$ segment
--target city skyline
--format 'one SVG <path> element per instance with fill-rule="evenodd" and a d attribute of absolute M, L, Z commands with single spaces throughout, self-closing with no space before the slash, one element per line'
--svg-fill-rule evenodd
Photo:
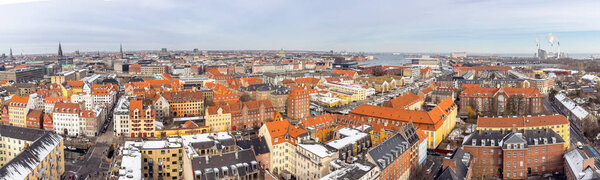
<path fill-rule="evenodd" d="M 398 2 L 389 1 L 361 2 L 330 1 L 326 2 L 261 1 L 211 2 L 164 1 L 158 0 L 142 1 L 134 0 L 92 1 L 88 2 L 21 0 L 2 0 L 0 5 L 9 16 L 3 16 L 4 28 L 0 29 L 0 53 L 8 53 L 10 47 L 15 54 L 55 53 L 58 42 L 62 42 L 65 53 L 76 51 L 118 51 L 119 43 L 124 44 L 124 50 L 154 50 L 162 48 L 190 50 L 196 48 L 204 50 L 274 50 L 282 48 L 286 50 L 372 52 L 410 52 L 433 53 L 464 51 L 471 53 L 521 53 L 534 54 L 536 47 L 535 39 L 540 38 L 542 49 L 551 49 L 545 38 L 548 33 L 552 33 L 558 37 L 561 43 L 561 51 L 567 53 L 600 53 L 600 24 L 596 20 L 600 18 L 598 11 L 600 3 L 595 1 L 564 2 L 560 1 L 532 1 L 528 2 L 514 1 L 502 2 L 466 0 L 462 1 Z"/>

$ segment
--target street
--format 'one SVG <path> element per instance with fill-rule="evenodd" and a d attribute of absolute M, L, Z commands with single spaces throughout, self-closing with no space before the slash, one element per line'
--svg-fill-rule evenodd
<path fill-rule="evenodd" d="M 114 136 L 112 123 L 110 125 L 106 132 L 95 138 L 94 142 L 90 149 L 88 150 L 84 160 L 80 161 L 76 160 L 72 161 L 65 161 L 65 177 L 68 179 L 71 174 L 74 174 L 77 180 L 85 180 L 89 175 L 90 179 L 106 179 L 107 174 L 109 171 L 111 163 L 104 160 L 107 158 L 107 154 L 110 148 L 111 144 L 116 144 L 120 143 L 119 137 Z"/>

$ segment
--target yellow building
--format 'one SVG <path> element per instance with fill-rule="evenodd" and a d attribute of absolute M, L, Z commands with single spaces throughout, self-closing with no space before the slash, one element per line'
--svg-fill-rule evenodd
<path fill-rule="evenodd" d="M 374 88 L 376 92 L 387 92 L 398 88 L 404 85 L 405 81 L 403 77 L 401 76 L 369 76 L 371 77 L 363 78 L 358 78 L 354 81 L 358 84 L 369 86 Z"/>
<path fill-rule="evenodd" d="M 436 107 L 428 111 L 414 110 L 368 105 L 364 104 L 356 108 L 349 112 L 350 117 L 354 118 L 360 124 L 368 124 L 374 126 L 374 129 L 378 129 L 382 128 L 392 130 L 396 130 L 398 126 L 404 125 L 408 123 L 412 122 L 415 127 L 422 130 L 427 136 L 427 149 L 435 149 L 450 133 L 456 124 L 457 106 L 450 98 L 446 98 L 436 105 Z"/>
<path fill-rule="evenodd" d="M 30 109 L 32 109 L 33 105 L 28 103 L 29 101 L 29 96 L 22 96 L 14 95 L 10 100 L 8 106 L 9 124 L 14 126 L 21 127 L 26 127 L 26 117 L 29 110 Z"/>
<path fill-rule="evenodd" d="M 356 101 L 365 100 L 367 96 L 367 90 L 365 87 L 364 89 L 362 85 L 355 84 L 333 83 L 324 83 L 324 84 L 332 95 L 334 97 L 342 99 L 347 99 L 350 101 Z"/>
<path fill-rule="evenodd" d="M 570 145 L 570 129 L 569 120 L 565 116 L 561 115 L 542 115 L 540 116 L 534 116 L 512 117 L 478 117 L 477 124 L 477 130 L 511 130 L 515 128 L 518 130 L 526 129 L 524 130 L 533 130 L 546 128 L 550 128 L 564 139 L 565 141 L 564 145 L 567 150 Z"/>
<path fill-rule="evenodd" d="M 53 132 L 36 129 L 27 128 L 23 128 L 12 126 L 0 125 L 0 179 L 61 179 L 65 171 L 64 162 L 64 151 L 63 138 Z"/>
<path fill-rule="evenodd" d="M 210 132 L 210 128 L 207 126 L 199 126 L 191 121 L 188 121 L 184 124 L 183 124 L 181 128 L 173 129 L 164 129 L 156 130 L 155 137 L 164 137 L 175 136 L 192 135 L 201 134 Z"/>
<path fill-rule="evenodd" d="M 181 139 L 177 138 L 170 138 L 167 140 L 143 141 L 139 142 L 129 141 L 125 142 L 125 147 L 138 149 L 141 154 L 141 172 L 140 176 L 144 179 L 183 179 L 184 162 L 189 161 L 183 159 L 189 157 L 184 154 L 184 149 L 181 142 Z M 123 161 L 121 165 L 122 167 L 124 162 Z"/>
<path fill-rule="evenodd" d="M 211 133 L 212 132 L 217 132 L 230 131 L 231 129 L 231 114 L 230 109 L 228 105 L 224 106 L 211 106 L 206 108 L 205 117 L 205 125 L 209 127 Z"/>

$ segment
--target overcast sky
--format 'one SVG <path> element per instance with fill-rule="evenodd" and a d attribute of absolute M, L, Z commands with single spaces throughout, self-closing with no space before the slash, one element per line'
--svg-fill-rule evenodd
<path fill-rule="evenodd" d="M 11 47 L 14 53 L 56 53 L 58 41 L 62 42 L 64 51 L 69 53 L 76 50 L 85 51 L 118 51 L 119 43 L 123 43 L 124 50 L 145 50 L 165 48 L 172 49 L 186 49 L 231 50 L 235 49 L 254 50 L 274 49 L 355 51 L 368 52 L 439 52 L 466 51 L 472 53 L 534 53 L 536 37 L 540 39 L 542 48 L 547 48 L 546 34 L 552 33 L 560 40 L 561 50 L 570 53 L 600 53 L 600 0 L 569 1 L 561 0 L 394 0 L 387 1 L 367 0 L 360 1 L 344 0 L 298 0 L 292 1 L 228 0 L 199 1 L 195 0 L 27 0 L 0 0 L 0 53 L 7 53 Z"/>

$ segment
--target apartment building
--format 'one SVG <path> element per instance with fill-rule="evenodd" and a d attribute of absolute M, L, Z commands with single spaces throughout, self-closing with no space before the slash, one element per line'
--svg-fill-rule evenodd
<path fill-rule="evenodd" d="M 29 111 L 29 110 L 33 109 L 34 105 L 33 103 L 30 103 L 30 100 L 29 95 L 25 96 L 21 96 L 15 95 L 9 100 L 8 106 L 9 124 L 14 126 L 21 127 L 26 127 L 26 118 Z"/>
<path fill-rule="evenodd" d="M 423 131 L 427 137 L 427 148 L 434 149 L 447 137 L 454 127 L 456 123 L 458 108 L 454 101 L 448 98 L 439 103 L 433 109 L 428 111 L 408 110 L 362 104 L 348 113 L 354 124 L 370 124 L 376 131 L 382 128 L 392 130 L 397 130 L 399 127 L 412 122 L 415 127 Z"/>
<path fill-rule="evenodd" d="M 535 88 L 482 88 L 473 87 L 465 89 L 461 94 L 460 99 L 461 108 L 460 111 L 461 115 L 466 115 L 468 107 L 479 113 L 492 115 L 515 114 L 538 114 L 543 112 L 543 95 Z"/>
<path fill-rule="evenodd" d="M 65 171 L 64 162 L 64 153 L 63 138 L 55 133 L 50 131 L 46 131 L 38 129 L 24 128 L 12 126 L 0 125 L 0 177 L 3 179 L 60 179 L 63 175 Z"/>
<path fill-rule="evenodd" d="M 564 145 L 565 141 L 559 135 L 549 128 L 530 130 L 525 129 L 521 130 L 512 129 L 514 130 L 501 130 L 497 131 L 491 130 L 479 130 L 471 135 L 463 141 L 463 149 L 473 155 L 473 178 L 485 178 L 524 179 L 531 175 L 540 175 L 548 173 L 559 172 L 563 172 L 563 159 Z"/>
<path fill-rule="evenodd" d="M 80 121 L 79 114 L 82 109 L 83 104 L 73 103 L 65 103 L 61 102 L 55 104 L 54 109 L 52 114 L 53 128 L 58 134 L 72 136 L 77 136 L 82 135 L 82 129 L 80 129 Z"/>
<path fill-rule="evenodd" d="M 301 119 L 308 117 L 310 112 L 310 104 L 309 106 L 310 99 L 308 90 L 304 89 L 294 89 L 290 91 L 286 101 L 286 109 L 287 117 L 294 120 Z"/>
<path fill-rule="evenodd" d="M 327 142 L 332 139 L 334 138 L 335 123 L 334 118 L 331 114 L 322 114 L 324 115 L 314 116 L 316 117 L 311 117 L 301 120 L 299 125 L 307 131 L 311 139 L 313 139 L 318 142 Z"/>
<path fill-rule="evenodd" d="M 298 177 L 296 174 L 297 145 L 303 141 L 308 139 L 308 134 L 304 129 L 298 128 L 292 125 L 286 119 L 281 121 L 275 121 L 264 124 L 259 130 L 259 137 L 263 137 L 266 139 L 271 155 L 271 167 L 270 172 L 279 175 L 289 175 L 294 177 Z"/>
<path fill-rule="evenodd" d="M 186 117 L 199 116 L 203 115 L 204 111 L 204 99 L 202 91 L 180 91 L 176 92 L 165 92 L 160 95 L 165 98 L 168 103 L 169 109 L 169 114 L 173 117 Z"/>
<path fill-rule="evenodd" d="M 372 163 L 376 164 L 380 170 L 380 174 L 379 179 L 386 180 L 409 179 L 411 170 L 411 168 L 417 166 L 419 160 L 418 156 L 419 152 L 419 137 L 415 128 L 411 124 L 403 126 L 400 133 L 396 134 L 379 145 L 369 150 L 367 154 L 367 159 Z"/>
<path fill-rule="evenodd" d="M 27 113 L 27 117 L 26 121 L 27 125 L 26 127 L 30 128 L 41 129 L 43 128 L 43 122 L 44 112 L 41 110 L 30 110 L 28 114 Z"/>
<path fill-rule="evenodd" d="M 302 144 L 298 144 L 296 150 L 297 154 L 296 165 L 296 174 L 298 180 L 317 180 L 325 176 L 329 173 L 330 167 L 330 162 L 336 160 L 338 156 L 336 151 L 334 149 L 319 143 L 304 143 Z"/>
<path fill-rule="evenodd" d="M 269 122 L 274 120 L 275 114 L 275 110 L 270 100 L 255 100 L 254 101 L 240 102 L 230 104 L 231 117 L 232 129 L 260 128 L 264 123 Z"/>
<path fill-rule="evenodd" d="M 210 132 L 217 132 L 230 131 L 232 127 L 231 125 L 232 121 L 232 116 L 230 108 L 228 105 L 220 106 L 210 106 L 206 108 L 205 117 L 205 126 L 209 126 Z"/>
<path fill-rule="evenodd" d="M 142 100 L 130 100 L 129 105 L 129 131 L 130 137 L 154 137 L 155 131 L 155 114 L 154 109 L 150 106 L 144 106 Z"/>
<path fill-rule="evenodd" d="M 141 164 L 139 176 L 138 174 L 131 173 L 132 176 L 136 176 L 145 179 L 183 179 L 184 175 L 183 173 L 185 159 L 189 157 L 184 154 L 184 148 L 180 139 L 176 138 L 171 138 L 164 140 L 140 141 L 126 141 L 124 145 L 124 149 L 135 153 L 139 152 L 141 156 L 140 162 Z M 123 158 L 121 167 L 128 167 L 123 165 L 124 162 L 127 165 L 133 163 L 138 163 L 137 161 L 129 162 L 125 162 Z"/>
<path fill-rule="evenodd" d="M 519 130 L 525 129 L 528 130 L 535 130 L 540 129 L 549 128 L 559 135 L 564 139 L 570 139 L 570 127 L 569 120 L 565 116 L 561 115 L 540 115 L 540 116 L 504 117 L 479 117 L 477 121 L 477 130 L 511 130 L 512 128 L 516 128 Z M 568 140 L 564 143 L 565 147 L 564 146 L 565 150 L 569 148 L 570 144 Z"/>
<path fill-rule="evenodd" d="M 342 127 L 344 128 L 338 129 L 335 133 L 334 139 L 326 143 L 326 145 L 334 149 L 339 152 L 338 155 L 338 159 L 342 161 L 349 162 L 351 161 L 351 159 L 365 153 L 372 146 L 371 137 L 366 133 L 360 131 L 360 130 L 347 127 Z"/>

